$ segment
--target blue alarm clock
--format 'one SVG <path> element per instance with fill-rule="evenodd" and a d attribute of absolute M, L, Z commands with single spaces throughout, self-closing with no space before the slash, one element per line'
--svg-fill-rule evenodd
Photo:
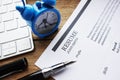
<path fill-rule="evenodd" d="M 23 18 L 24 19 L 26 20 L 29 25 L 30 25 L 33 32 L 33 33 L 37 35 L 38 37 L 43 38 L 50 35 L 57 30 L 60 23 L 61 18 L 60 13 L 54 6 L 56 5 L 56 0 L 48 0 L 36 1 L 33 5 L 27 4 L 25 6 L 25 4 L 24 0 L 22 0 L 24 6 L 16 6 L 16 8 L 21 14 Z"/>

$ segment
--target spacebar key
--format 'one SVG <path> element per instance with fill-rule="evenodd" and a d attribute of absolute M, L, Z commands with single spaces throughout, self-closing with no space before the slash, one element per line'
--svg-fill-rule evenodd
<path fill-rule="evenodd" d="M 5 33 L 1 33 L 0 36 L 0 43 L 2 43 L 15 40 L 29 36 L 29 32 L 27 27 L 23 27 L 25 28 L 16 29 L 18 30 L 9 31 Z"/>

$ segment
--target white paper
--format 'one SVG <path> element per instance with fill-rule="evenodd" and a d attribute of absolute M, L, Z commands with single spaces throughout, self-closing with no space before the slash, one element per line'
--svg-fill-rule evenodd
<path fill-rule="evenodd" d="M 37 60 L 36 65 L 41 68 L 47 67 L 55 64 L 61 62 L 69 60 L 77 60 L 77 62 L 67 67 L 65 71 L 54 76 L 53 77 L 57 80 L 120 80 L 120 75 L 119 77 L 120 71 L 120 65 L 119 60 L 120 62 L 120 35 L 119 37 L 120 31 L 120 16 L 119 11 L 120 13 L 120 0 L 81 0 L 81 1 L 75 10 L 66 23 L 58 34 L 44 52 L 41 57 Z"/>

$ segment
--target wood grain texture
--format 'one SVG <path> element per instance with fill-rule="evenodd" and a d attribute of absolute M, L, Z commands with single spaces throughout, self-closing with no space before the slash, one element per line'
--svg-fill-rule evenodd
<path fill-rule="evenodd" d="M 34 64 L 36 61 L 40 56 L 49 44 L 51 41 L 62 27 L 65 23 L 66 21 L 70 16 L 80 1 L 81 0 L 57 0 L 57 6 L 56 6 L 59 11 L 60 11 L 61 15 L 61 22 L 59 28 L 59 30 L 57 31 L 52 35 L 44 39 L 40 39 L 33 34 L 33 38 L 34 44 L 35 49 L 33 51 L 26 54 L 21 55 L 7 59 L 0 61 L 0 66 L 7 63 L 14 61 L 21 58 L 26 57 L 28 61 L 29 65 L 27 70 L 26 71 L 14 74 L 3 79 L 1 80 L 17 80 L 17 79 L 22 77 L 33 72 L 37 71 L 39 68 L 34 65 Z M 28 0 L 28 3 L 33 4 L 35 1 L 36 0 Z M 49 80 L 53 80 L 52 78 L 48 78 L 50 79 L 46 79 Z"/>

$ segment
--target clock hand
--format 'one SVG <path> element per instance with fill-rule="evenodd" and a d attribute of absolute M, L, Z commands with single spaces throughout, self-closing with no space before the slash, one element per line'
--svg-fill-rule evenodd
<path fill-rule="evenodd" d="M 38 26 L 36 23 L 36 29 L 40 29 L 40 27 L 38 27 L 44 23 L 41 22 Z"/>
<path fill-rule="evenodd" d="M 47 20 L 48 18 L 48 12 L 46 18 Z"/>
<path fill-rule="evenodd" d="M 43 24 L 44 24 L 46 28 L 45 22 L 46 24 L 46 20 L 48 17 L 48 12 L 45 20 L 45 18 L 44 18 L 41 23 L 37 26 L 37 29 L 41 29 L 38 27 Z"/>
<path fill-rule="evenodd" d="M 47 28 L 46 22 L 45 24 L 44 22 L 45 28 Z"/>

